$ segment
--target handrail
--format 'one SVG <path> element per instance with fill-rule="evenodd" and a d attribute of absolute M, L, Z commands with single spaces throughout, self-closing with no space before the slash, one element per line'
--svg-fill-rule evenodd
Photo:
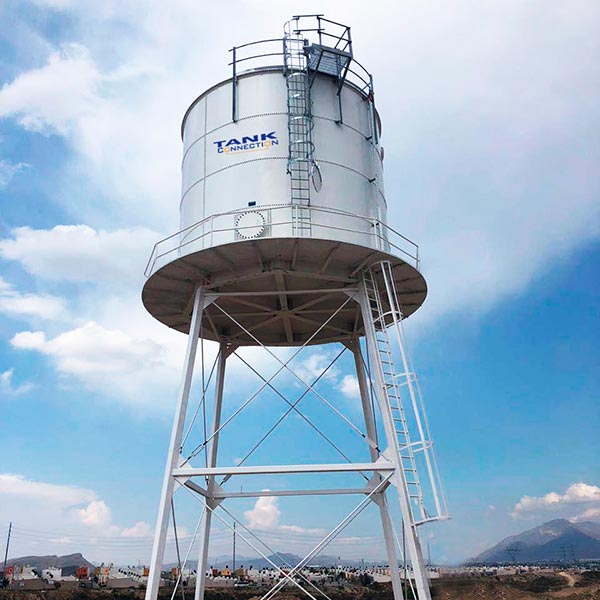
<path fill-rule="evenodd" d="M 278 56 L 284 57 L 283 47 L 284 38 L 270 38 L 267 39 L 255 41 L 235 46 L 228 51 L 232 53 L 232 61 L 227 64 L 233 68 L 233 75 L 234 81 L 239 74 L 236 68 L 237 64 Z M 367 96 L 373 95 L 372 82 L 371 75 L 363 65 L 352 56 L 349 62 L 345 79 L 348 83 L 354 86 L 361 92 Z M 239 56 L 238 51 L 250 47 L 275 43 L 280 43 L 282 46 L 282 51 L 272 51 L 261 53 L 253 54 L 249 56 Z M 322 31 L 322 35 L 331 37 L 339 40 L 338 36 Z M 284 67 L 282 58 L 280 65 L 270 65 Z M 251 65 L 248 70 L 252 70 Z M 265 67 L 262 63 L 260 66 Z"/>
<path fill-rule="evenodd" d="M 276 42 L 282 42 L 282 38 L 272 38 L 268 39 L 260 40 L 252 42 L 251 42 L 237 46 L 236 45 L 235 49 L 239 49 L 249 46 L 254 45 L 265 43 Z M 231 52 L 234 50 L 234 47 L 228 51 Z"/>
<path fill-rule="evenodd" d="M 394 250 L 419 270 L 420 264 L 418 245 L 386 224 L 376 218 L 358 215 L 351 212 L 327 207 L 309 206 L 311 213 L 331 214 L 353 219 L 364 226 L 361 230 L 358 226 L 343 226 L 324 223 L 314 222 L 315 226 L 324 230 L 344 232 L 350 234 L 367 235 L 374 241 L 367 246 L 378 249 L 387 248 L 387 252 Z M 234 233 L 247 229 L 253 229 L 255 225 L 240 227 L 233 225 L 224 227 L 215 222 L 218 219 L 246 212 L 248 207 L 214 214 L 184 228 L 179 231 L 164 238 L 155 244 L 144 271 L 146 277 L 150 277 L 157 269 L 157 261 L 173 253 L 177 253 L 190 244 L 203 240 L 209 239 L 210 243 L 204 249 L 210 248 L 215 234 L 230 232 Z M 289 210 L 295 211 L 296 205 L 290 204 L 274 204 L 272 205 L 262 205 L 253 209 L 265 213 L 270 212 L 271 217 L 278 211 Z M 294 222 L 294 212 L 292 218 L 284 218 L 278 221 L 272 218 L 268 222 L 269 227 L 291 226 Z M 186 239 L 195 228 L 201 232 L 196 236 Z M 368 230 L 363 229 L 365 224 L 369 226 Z M 405 247 L 400 246 L 400 239 Z"/>

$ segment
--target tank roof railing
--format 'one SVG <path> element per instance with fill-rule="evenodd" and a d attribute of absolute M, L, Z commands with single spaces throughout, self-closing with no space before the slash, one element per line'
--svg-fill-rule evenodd
<path fill-rule="evenodd" d="M 391 254 L 395 253 L 406 262 L 418 270 L 420 269 L 419 248 L 417 244 L 391 227 L 376 218 L 361 216 L 351 212 L 320 206 L 307 207 L 312 213 L 331 214 L 353 219 L 357 226 L 347 227 L 319 222 L 314 224 L 319 228 L 328 231 L 362 235 L 368 235 L 371 239 L 370 247 Z M 213 242 L 215 234 L 232 233 L 239 233 L 240 228 L 236 226 L 234 217 L 229 223 L 234 224 L 224 226 L 223 220 L 248 211 L 248 207 L 214 214 L 161 240 L 155 244 L 143 274 L 148 278 L 158 270 L 179 256 L 181 251 L 191 244 L 207 240 L 204 250 L 220 245 Z M 290 204 L 273 204 L 271 205 L 262 205 L 251 210 L 262 212 L 270 212 L 269 227 L 293 225 L 296 205 Z M 278 212 L 282 216 L 279 220 L 274 214 Z M 198 230 L 198 235 L 193 235 L 194 230 Z M 365 230 L 365 224 L 369 225 L 369 229 Z M 288 216 L 291 208 L 292 218 Z M 250 230 L 256 226 L 249 226 Z M 231 241 L 235 241 L 233 236 Z"/>
<path fill-rule="evenodd" d="M 229 52 L 235 52 L 234 56 L 234 60 L 228 63 L 228 66 L 232 66 L 234 62 L 239 63 L 249 60 L 273 56 L 283 56 L 283 51 L 282 46 L 280 52 L 266 52 L 249 56 L 239 57 L 238 52 L 241 49 L 260 44 L 265 44 L 277 42 L 282 45 L 282 38 L 271 38 L 273 39 L 268 39 L 251 42 L 234 47 L 229 50 Z"/>
<path fill-rule="evenodd" d="M 294 35 L 301 35 L 307 33 L 317 33 L 318 37 L 318 44 L 323 45 L 323 37 L 331 39 L 336 41 L 335 45 L 330 47 L 336 50 L 349 53 L 352 57 L 352 51 L 351 28 L 348 26 L 326 18 L 321 14 L 312 14 L 308 15 L 296 15 L 292 17 L 292 21 L 296 21 L 299 26 L 302 20 L 311 19 L 316 19 L 317 23 L 317 27 L 299 27 L 293 30 Z M 337 33 L 328 33 L 322 25 L 323 23 L 335 26 L 338 30 Z"/>
<path fill-rule="evenodd" d="M 316 19 L 317 27 L 297 27 L 292 30 L 294 35 L 308 34 L 306 38 L 307 42 L 320 45 L 327 49 L 349 55 L 349 59 L 343 79 L 364 94 L 372 102 L 374 98 L 373 79 L 368 70 L 354 58 L 350 31 L 350 27 L 334 21 L 327 19 L 320 14 L 312 15 L 295 15 L 291 20 L 301 24 L 301 20 Z M 271 38 L 251 42 L 232 47 L 229 51 L 232 55 L 232 59 L 228 64 L 232 69 L 232 77 L 235 89 L 240 72 L 237 67 L 242 63 L 248 63 L 246 71 L 250 71 L 270 67 L 279 66 L 284 67 L 284 38 Z M 338 29 L 332 33 L 326 31 L 323 24 L 332 25 Z M 274 66 L 272 57 L 281 57 Z M 237 116 L 234 109 L 232 121 L 236 121 Z M 272 44 L 280 44 L 280 48 L 275 50 Z M 234 105 L 237 99 L 233 98 Z"/>
<path fill-rule="evenodd" d="M 227 64 L 234 69 L 234 78 L 240 75 L 236 65 L 250 61 L 256 61 L 261 64 L 254 64 L 247 69 L 249 71 L 257 69 L 276 66 L 283 68 L 283 38 L 276 38 L 256 41 L 233 47 L 229 51 L 233 55 L 231 61 Z M 372 87 L 372 77 L 365 67 L 354 58 L 351 59 L 348 71 L 347 81 L 367 96 L 373 92 Z M 277 51 L 270 51 L 254 53 L 247 56 L 243 55 L 240 56 L 239 50 L 263 44 L 272 44 L 276 42 L 281 44 L 281 50 Z M 267 63 L 260 60 L 272 57 L 282 57 L 275 66 L 271 60 Z"/>

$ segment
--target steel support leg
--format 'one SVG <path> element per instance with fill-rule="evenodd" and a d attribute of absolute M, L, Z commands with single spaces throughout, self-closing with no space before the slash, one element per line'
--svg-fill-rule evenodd
<path fill-rule="evenodd" d="M 218 432 L 221 421 L 222 405 L 226 360 L 232 350 L 222 343 L 219 352 L 216 376 L 214 406 L 212 428 L 210 432 L 212 438 L 209 444 L 207 466 L 212 467 L 216 466 L 218 451 L 219 436 Z M 202 600 L 204 595 L 210 536 L 210 531 L 213 511 L 219 503 L 206 497 L 205 501 L 209 507 L 206 510 L 200 542 L 195 591 L 195 600 Z M 214 494 L 215 484 L 215 475 L 207 477 L 207 490 L 210 497 Z"/>
<path fill-rule="evenodd" d="M 416 527 L 413 520 L 408 487 L 391 410 L 386 391 L 386 386 L 380 357 L 378 351 L 374 321 L 368 298 L 363 288 L 359 293 L 356 298 L 360 305 L 363 320 L 368 351 L 371 358 L 371 374 L 375 381 L 375 387 L 376 398 L 381 412 L 388 449 L 388 458 L 396 464 L 396 472 L 395 481 L 406 537 L 406 543 L 413 570 L 418 600 L 431 600 L 431 596 L 426 571 Z"/>
<path fill-rule="evenodd" d="M 389 512 L 385 490 L 372 497 L 379 509 L 391 578 L 394 600 L 404 600 L 404 595 L 398 565 L 398 555 L 391 518 Z M 365 422 L 367 436 L 373 441 L 378 442 L 375 418 L 370 400 L 369 391 L 365 370 L 365 365 L 360 346 L 360 341 L 357 339 L 348 345 L 354 356 L 356 370 Z M 373 463 L 379 458 L 376 448 L 370 447 L 370 456 Z"/>
<path fill-rule="evenodd" d="M 192 379 L 204 304 L 204 293 L 202 287 L 197 287 L 194 294 L 193 308 L 184 367 L 176 411 L 174 418 L 164 477 L 150 565 L 149 575 L 145 598 L 149 600 L 156 600 L 158 596 L 162 566 L 165 548 L 175 480 L 172 474 L 173 470 L 178 467 L 182 437 Z"/>

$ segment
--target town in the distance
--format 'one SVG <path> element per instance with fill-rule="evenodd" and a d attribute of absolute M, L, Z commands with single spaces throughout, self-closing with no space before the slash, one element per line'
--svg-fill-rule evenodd
<path fill-rule="evenodd" d="M 461 565 L 452 566 L 428 564 L 428 575 L 434 585 L 436 581 L 480 581 L 502 585 L 530 586 L 533 591 L 559 590 L 563 587 L 600 589 L 600 524 L 592 522 L 574 523 L 564 519 L 557 519 L 505 539 Z M 30 556 L 8 559 L 1 574 L 4 588 L 11 590 L 44 590 L 78 588 L 101 589 L 145 589 L 150 569 L 144 565 L 92 564 L 80 553 L 62 556 Z M 283 578 L 302 558 L 294 554 L 278 553 L 265 558 L 227 556 L 215 557 L 206 573 L 206 589 L 231 589 L 232 593 L 241 588 L 269 589 Z M 362 560 L 345 560 L 340 557 L 321 555 L 294 575 L 295 582 L 304 587 L 308 585 L 325 590 L 347 592 L 353 588 L 388 588 L 391 582 L 389 565 Z M 161 588 L 174 589 L 180 584 L 193 591 L 196 583 L 195 563 L 164 565 L 161 580 Z M 400 564 L 399 569 L 404 584 L 410 586 L 412 579 L 410 566 Z"/>

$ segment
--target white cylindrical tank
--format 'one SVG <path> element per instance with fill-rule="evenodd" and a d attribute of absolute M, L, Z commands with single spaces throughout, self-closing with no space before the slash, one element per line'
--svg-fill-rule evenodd
<path fill-rule="evenodd" d="M 182 127 L 184 149 L 182 169 L 181 229 L 185 231 L 183 242 L 198 238 L 185 249 L 184 253 L 249 237 L 287 237 L 293 235 L 290 207 L 290 177 L 288 173 L 288 121 L 286 81 L 282 70 L 266 69 L 240 75 L 237 80 L 238 119 L 233 123 L 231 116 L 232 80 L 222 82 L 201 95 L 192 105 L 185 116 Z M 344 83 L 338 100 L 336 78 L 317 72 L 311 88 L 314 158 L 320 170 L 322 183 L 319 191 L 311 189 L 310 236 L 321 239 L 336 239 L 368 246 L 377 246 L 370 218 L 385 222 L 386 207 L 383 189 L 381 155 L 373 130 L 373 105 L 369 97 L 350 83 Z M 259 212 L 255 218 L 245 217 L 248 228 L 235 229 L 240 215 L 225 214 L 231 211 Z M 194 225 L 214 215 L 215 222 L 200 225 L 220 232 L 205 237 Z M 339 123 L 339 105 L 340 100 L 344 122 Z"/>
<path fill-rule="evenodd" d="M 239 73 L 235 67 L 248 64 L 233 51 L 232 77 L 208 89 L 194 101 L 184 116 L 182 127 L 183 149 L 180 231 L 156 244 L 147 267 L 142 300 L 152 315 L 170 327 L 185 332 L 189 331 L 191 298 L 197 285 L 219 296 L 219 302 L 207 307 L 201 324 L 205 338 L 239 344 L 291 345 L 347 341 L 362 333 L 362 323 L 356 307 L 337 309 L 347 301 L 366 267 L 385 260 L 391 264 L 397 295 L 406 317 L 420 307 L 428 289 L 419 269 L 418 247 L 387 225 L 382 169 L 383 151 L 379 144 L 380 122 L 374 104 L 372 77 L 353 59 L 348 28 L 348 38 L 338 38 L 347 45 L 324 45 L 287 32 L 283 40 L 266 40 L 275 43 L 278 51 L 262 56 L 283 56 L 281 66 L 262 66 Z M 314 326 L 328 310 L 335 313 L 316 335 Z M 244 46 L 257 59 L 256 42 Z M 236 315 L 234 324 L 222 311 Z"/>

